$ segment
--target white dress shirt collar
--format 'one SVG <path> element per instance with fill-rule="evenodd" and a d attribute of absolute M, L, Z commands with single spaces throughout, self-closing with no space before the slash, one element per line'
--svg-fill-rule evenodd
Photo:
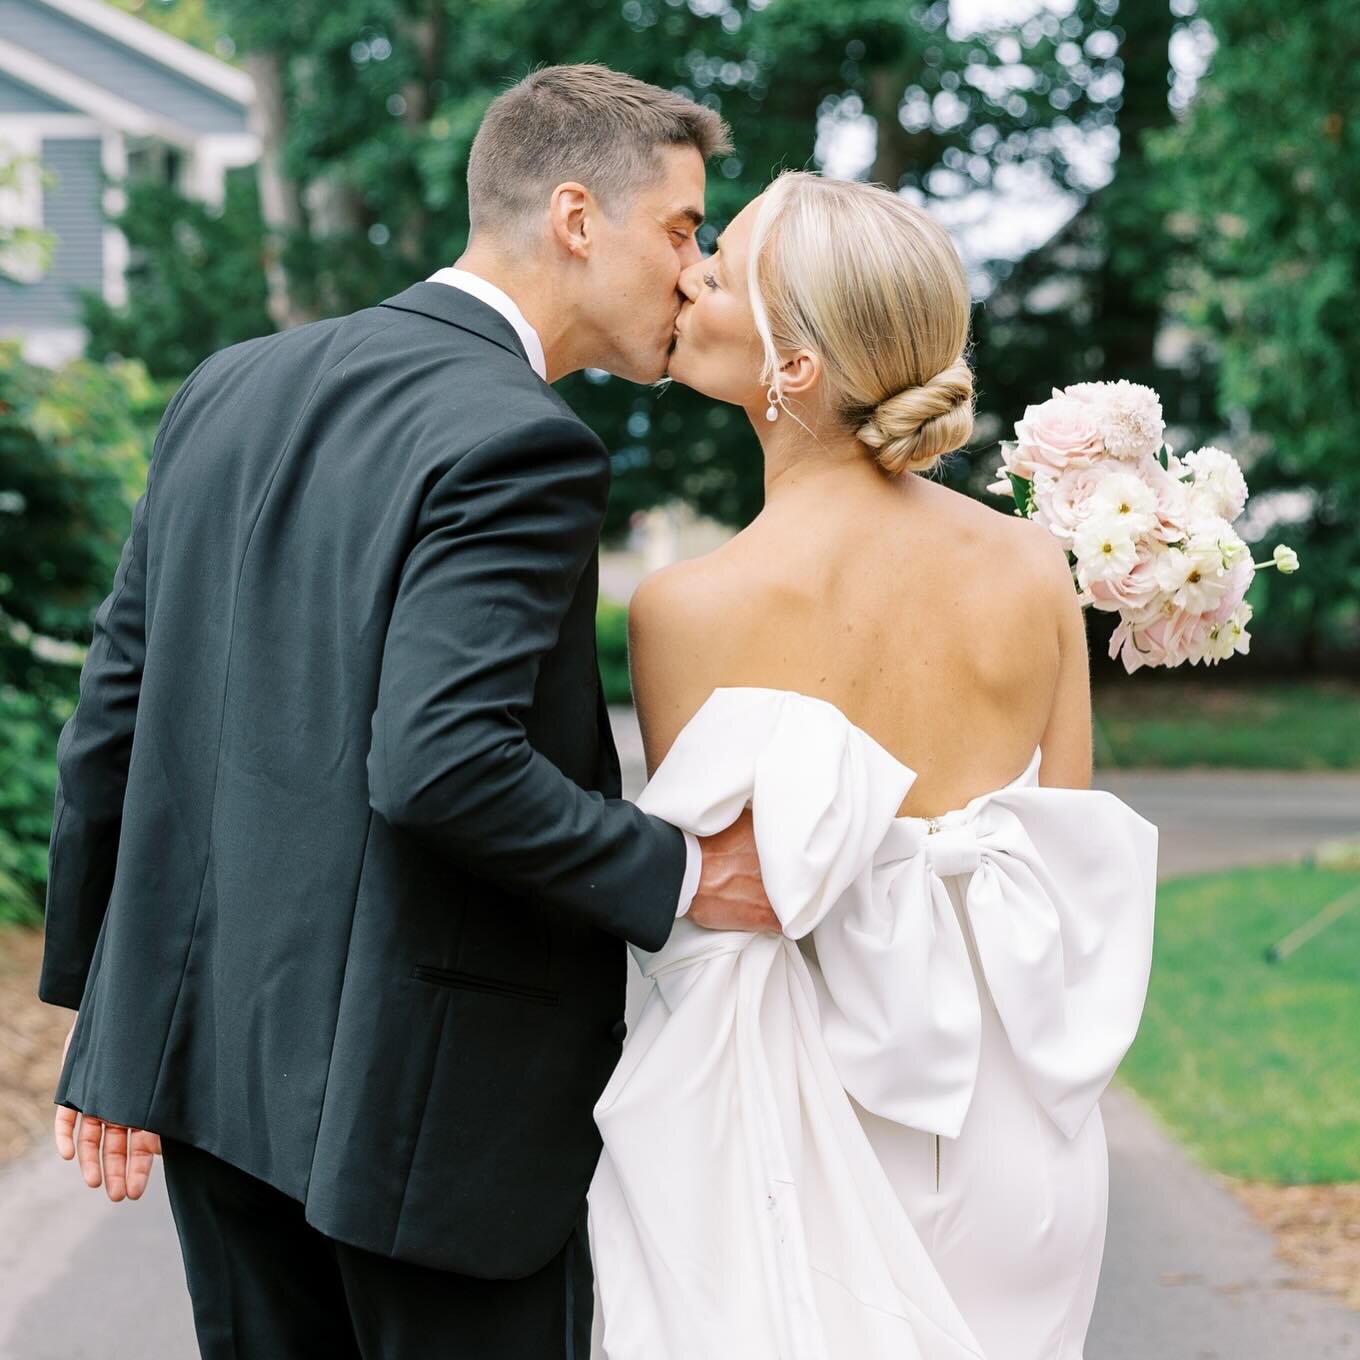
<path fill-rule="evenodd" d="M 538 334 L 528 322 L 514 300 L 500 288 L 477 275 L 466 270 L 454 267 L 445 267 L 430 276 L 427 281 L 440 283 L 465 291 L 501 314 L 513 328 L 522 344 L 532 368 L 543 381 L 547 381 L 545 352 Z"/>

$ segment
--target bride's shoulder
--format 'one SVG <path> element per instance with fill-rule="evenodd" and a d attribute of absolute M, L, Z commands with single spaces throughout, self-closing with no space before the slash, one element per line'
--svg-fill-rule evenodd
<path fill-rule="evenodd" d="M 1056 538 L 1038 522 L 945 487 L 934 486 L 937 510 L 950 518 L 961 549 L 985 564 L 985 570 L 993 576 L 1004 561 L 1007 578 L 1013 581 L 1018 577 L 1040 587 L 1057 583 L 1070 590 L 1071 574 L 1066 553 Z"/>
<path fill-rule="evenodd" d="M 738 536 L 702 556 L 673 563 L 650 574 L 637 587 L 629 604 L 631 634 L 665 634 L 677 641 L 692 633 L 697 639 L 712 633 L 718 621 L 728 621 L 744 613 L 750 607 L 750 591 L 741 590 L 741 568 L 744 548 Z"/>

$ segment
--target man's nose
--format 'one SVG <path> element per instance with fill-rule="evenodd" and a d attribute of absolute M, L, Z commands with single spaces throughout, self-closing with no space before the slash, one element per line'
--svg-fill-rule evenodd
<path fill-rule="evenodd" d="M 692 303 L 696 298 L 700 287 L 703 259 L 696 246 L 691 243 L 686 249 L 693 252 L 693 260 L 683 267 L 678 280 L 679 291 Z"/>

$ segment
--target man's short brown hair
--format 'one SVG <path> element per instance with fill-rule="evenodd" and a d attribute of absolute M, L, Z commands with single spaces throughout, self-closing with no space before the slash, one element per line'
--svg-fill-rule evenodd
<path fill-rule="evenodd" d="M 597 64 L 555 65 L 533 71 L 492 101 L 471 147 L 468 168 L 469 215 L 473 233 L 484 230 L 496 238 L 522 238 L 558 183 L 575 180 L 590 190 L 610 216 L 627 209 L 635 193 L 660 177 L 658 147 L 691 145 L 705 158 L 731 151 L 728 128 L 716 112 L 685 97 Z"/>

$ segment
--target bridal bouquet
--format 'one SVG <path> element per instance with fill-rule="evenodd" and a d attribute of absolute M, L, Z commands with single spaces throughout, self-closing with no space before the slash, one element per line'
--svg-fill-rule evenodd
<path fill-rule="evenodd" d="M 1109 648 L 1130 673 L 1144 666 L 1177 666 L 1183 662 L 1215 664 L 1249 648 L 1250 606 L 1244 598 L 1257 569 L 1297 570 L 1297 554 L 1281 544 L 1270 561 L 1254 562 L 1249 548 L 1232 526 L 1245 507 L 1248 491 L 1240 466 L 1231 455 L 1211 445 L 1177 457 L 1163 441 L 1164 427 L 1160 398 L 1151 388 L 1124 381 L 1074 384 L 1027 408 L 1012 443 L 1003 443 L 1002 476 L 987 489 L 1014 497 L 1018 513 L 1037 520 L 1070 552 L 1081 603 L 1121 616 Z"/>

